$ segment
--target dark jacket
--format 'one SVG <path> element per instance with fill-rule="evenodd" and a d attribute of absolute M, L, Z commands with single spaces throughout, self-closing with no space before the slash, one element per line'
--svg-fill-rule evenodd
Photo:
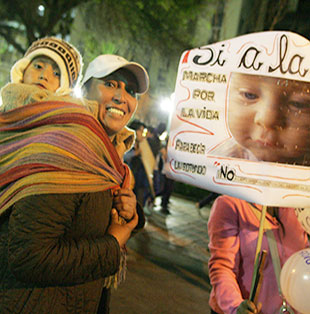
<path fill-rule="evenodd" d="M 11 208 L 11 212 L 1 219 L 0 231 L 0 313 L 97 313 L 107 313 L 109 289 L 103 287 L 104 277 L 115 274 L 119 267 L 120 261 L 120 248 L 116 238 L 106 233 L 110 220 L 110 213 L 112 206 L 112 199 L 111 190 L 104 192 L 29 196 L 15 203 Z"/>

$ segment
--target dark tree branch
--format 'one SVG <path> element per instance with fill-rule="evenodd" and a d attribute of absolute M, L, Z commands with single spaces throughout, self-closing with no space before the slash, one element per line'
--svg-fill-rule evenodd
<path fill-rule="evenodd" d="M 0 34 L 10 44 L 17 50 L 23 53 L 32 42 L 40 37 L 48 36 L 57 34 L 61 34 L 63 37 L 69 34 L 73 20 L 70 16 L 70 14 L 75 7 L 89 0 L 34 0 L 28 1 L 8 0 L 0 0 L 0 17 L 2 30 Z M 24 33 L 24 37 L 27 43 L 23 43 L 21 37 L 14 37 L 11 32 L 7 31 L 4 27 L 9 27 L 12 23 L 16 24 L 20 32 Z M 38 6 L 43 5 L 45 9 L 43 16 L 39 15 Z"/>
<path fill-rule="evenodd" d="M 19 31 L 12 27 L 10 27 L 6 25 L 0 25 L 0 36 L 2 37 L 10 44 L 19 52 L 23 54 L 25 51 L 25 49 L 15 40 L 16 36 L 15 36 L 18 31 L 19 33 Z"/>

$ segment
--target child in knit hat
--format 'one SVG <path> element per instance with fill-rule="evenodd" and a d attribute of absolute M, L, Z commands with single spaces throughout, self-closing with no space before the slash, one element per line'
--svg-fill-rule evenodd
<path fill-rule="evenodd" d="M 23 58 L 17 61 L 13 66 L 11 70 L 11 82 L 1 89 L 2 104 L 0 111 L 4 112 L 22 106 L 32 103 L 42 101 L 65 101 L 85 105 L 85 101 L 70 96 L 73 89 L 79 81 L 82 67 L 82 57 L 76 48 L 71 44 L 61 39 L 54 37 L 46 37 L 33 42 L 26 52 Z M 87 107 L 94 107 L 87 103 Z"/>

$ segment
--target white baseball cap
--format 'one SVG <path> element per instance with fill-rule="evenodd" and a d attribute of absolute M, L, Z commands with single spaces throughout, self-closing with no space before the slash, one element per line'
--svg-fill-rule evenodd
<path fill-rule="evenodd" d="M 82 81 L 83 86 L 91 77 L 98 78 L 103 78 L 121 68 L 125 68 L 131 72 L 136 78 L 138 83 L 138 90 L 137 92 L 141 94 L 145 93 L 148 89 L 149 85 L 149 79 L 148 74 L 145 68 L 141 65 L 135 62 L 130 62 L 121 56 L 108 54 L 104 54 L 97 57 L 91 62 L 89 64 L 87 68 Z"/>

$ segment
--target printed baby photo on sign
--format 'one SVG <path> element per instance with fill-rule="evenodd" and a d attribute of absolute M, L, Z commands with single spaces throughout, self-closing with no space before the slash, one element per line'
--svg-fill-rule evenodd
<path fill-rule="evenodd" d="M 213 154 L 260 161 L 278 162 L 283 163 L 310 166 L 310 83 L 301 81 L 250 74 L 240 73 L 235 72 L 231 74 L 228 84 L 227 121 L 231 138 L 216 149 L 212 151 Z"/>
<path fill-rule="evenodd" d="M 185 51 L 180 60 L 175 90 L 175 108 L 171 118 L 168 152 L 168 160 L 166 167 L 169 176 L 173 179 L 215 192 L 230 195 L 261 204 L 272 206 L 281 206 L 304 207 L 310 202 L 310 183 L 309 179 L 310 155 L 310 46 L 309 40 L 295 33 L 282 31 L 268 31 L 245 35 L 228 40 Z"/>

